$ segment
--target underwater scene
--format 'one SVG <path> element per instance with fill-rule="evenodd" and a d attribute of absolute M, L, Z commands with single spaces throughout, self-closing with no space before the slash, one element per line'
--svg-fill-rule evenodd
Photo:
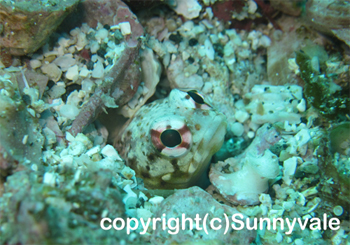
<path fill-rule="evenodd" d="M 224 245 L 228 244 L 259 245 L 281 244 L 300 245 L 315 244 L 350 245 L 350 0 L 33 0 L 0 0 L 0 245 L 51 244 L 113 244 Z"/>

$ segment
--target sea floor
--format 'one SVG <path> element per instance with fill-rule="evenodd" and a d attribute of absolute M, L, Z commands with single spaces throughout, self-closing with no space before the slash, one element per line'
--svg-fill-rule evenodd
<path fill-rule="evenodd" d="M 349 244 L 350 180 L 349 55 L 348 36 L 322 18 L 330 17 L 342 24 L 343 19 L 327 9 L 322 17 L 315 9 L 326 5 L 317 1 L 279 1 L 268 3 L 261 1 L 176 0 L 163 2 L 93 1 L 88 0 L 78 5 L 35 51 L 29 51 L 20 44 L 28 42 L 28 50 L 33 40 L 22 39 L 18 43 L 10 42 L 9 31 L 16 18 L 23 21 L 37 10 L 46 16 L 45 7 L 56 8 L 58 3 L 42 2 L 29 11 L 20 1 L 0 1 L 0 48 L 0 230 L 1 244 L 328 244 Z M 318 20 L 318 28 L 310 24 L 306 12 Z M 40 39 L 45 31 L 44 26 L 41 33 L 32 37 Z M 342 12 L 344 7 L 328 3 Z M 10 10 L 5 6 L 17 6 Z M 334 33 L 326 32 L 330 27 Z"/>

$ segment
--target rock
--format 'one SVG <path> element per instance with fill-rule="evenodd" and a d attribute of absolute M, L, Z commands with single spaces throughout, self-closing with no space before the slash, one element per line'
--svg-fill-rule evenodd
<path fill-rule="evenodd" d="M 337 38 L 343 41 L 350 47 L 350 28 L 341 28 L 343 29 L 338 29 L 334 30 L 333 28 L 332 32 Z"/>
<path fill-rule="evenodd" d="M 230 227 L 225 235 L 224 233 L 226 223 L 224 213 L 226 214 L 231 222 L 231 216 L 235 214 L 240 214 L 236 209 L 219 203 L 208 193 L 198 187 L 192 187 L 187 189 L 177 191 L 172 195 L 165 199 L 160 205 L 154 216 L 161 218 L 164 213 L 166 218 L 166 219 L 175 218 L 179 218 L 179 228 L 181 228 L 182 222 L 182 214 L 184 214 L 186 218 L 191 218 L 193 221 L 193 228 L 191 232 L 189 222 L 186 220 L 186 227 L 173 234 L 169 234 L 170 229 L 162 230 L 160 221 L 157 223 L 156 230 L 152 233 L 151 244 L 181 244 L 192 241 L 199 240 L 203 242 L 211 240 L 220 240 L 225 244 L 249 244 L 256 239 L 256 231 L 252 230 L 250 231 L 245 229 L 239 230 L 235 230 Z M 218 218 L 222 220 L 222 229 L 214 230 L 209 227 L 209 222 L 214 218 Z M 203 219 L 207 214 L 207 227 L 208 235 L 203 228 Z M 201 221 L 199 225 L 200 230 L 196 229 L 196 223 L 194 220 L 197 214 Z M 242 222 L 248 217 L 242 214 Z M 215 225 L 219 224 L 217 221 Z"/>
<path fill-rule="evenodd" d="M 2 33 L 0 37 L 0 46 L 8 50 L 13 55 L 23 55 L 35 52 L 38 49 L 42 46 L 50 34 L 54 31 L 67 15 L 77 4 L 80 0 L 65 1 L 53 0 L 46 4 L 38 0 L 32 0 L 28 1 L 1 1 L 0 6 L 0 23 L 6 23 L 3 27 Z"/>
<path fill-rule="evenodd" d="M 316 30 L 329 35 L 334 35 L 345 42 L 348 46 L 350 44 L 350 40 L 348 35 L 350 31 L 349 25 L 350 11 L 350 3 L 347 1 L 325 0 L 311 0 L 306 3 L 305 8 L 306 13 L 304 17 L 307 24 L 308 25 Z"/>
<path fill-rule="evenodd" d="M 273 85 L 297 84 L 298 80 L 295 75 L 289 67 L 288 59 L 295 58 L 295 51 L 302 49 L 306 46 L 310 46 L 316 43 L 325 46 L 327 42 L 326 39 L 311 29 L 303 29 L 303 24 L 300 18 L 296 18 L 288 16 L 283 16 L 277 20 L 278 25 L 282 28 L 283 32 L 276 30 L 272 36 L 271 34 L 271 45 L 267 49 L 267 65 L 268 81 Z"/>
<path fill-rule="evenodd" d="M 4 66 L 5 67 L 10 67 L 12 65 L 13 61 L 12 55 L 11 54 L 8 49 L 4 48 L 0 48 L 0 67 Z"/>

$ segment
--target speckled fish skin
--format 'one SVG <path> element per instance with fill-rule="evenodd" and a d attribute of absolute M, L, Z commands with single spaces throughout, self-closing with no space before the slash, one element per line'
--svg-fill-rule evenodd
<path fill-rule="evenodd" d="M 220 149 L 223 143 L 227 125 L 225 116 L 211 107 L 204 97 L 196 97 L 201 103 L 196 103 L 192 97 L 185 91 L 173 89 L 168 97 L 164 99 L 155 101 L 143 106 L 129 121 L 121 132 L 114 145 L 120 154 L 126 161 L 128 166 L 135 170 L 137 176 L 143 179 L 146 187 L 156 189 L 173 189 L 186 188 L 190 186 L 197 185 L 200 178 L 207 169 L 212 155 Z M 163 132 L 170 128 L 170 123 L 175 127 L 180 124 L 179 134 L 186 131 L 183 135 L 181 144 L 175 147 L 171 147 L 161 150 L 152 143 L 156 140 L 160 140 L 160 135 L 154 135 L 154 127 L 164 122 L 166 128 Z M 203 98 L 203 102 L 199 99 Z"/>

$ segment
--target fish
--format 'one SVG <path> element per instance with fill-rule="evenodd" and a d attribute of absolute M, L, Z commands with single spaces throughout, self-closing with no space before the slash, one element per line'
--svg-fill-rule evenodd
<path fill-rule="evenodd" d="M 116 138 L 114 146 L 125 160 L 127 165 L 136 172 L 136 176 L 142 178 L 146 188 L 155 189 L 181 189 L 196 185 L 200 185 L 200 181 L 207 172 L 212 157 L 222 146 L 226 133 L 227 123 L 225 115 L 215 109 L 212 105 L 209 97 L 204 96 L 198 90 L 187 90 L 173 89 L 167 98 L 154 101 L 141 107 L 127 123 Z"/>

